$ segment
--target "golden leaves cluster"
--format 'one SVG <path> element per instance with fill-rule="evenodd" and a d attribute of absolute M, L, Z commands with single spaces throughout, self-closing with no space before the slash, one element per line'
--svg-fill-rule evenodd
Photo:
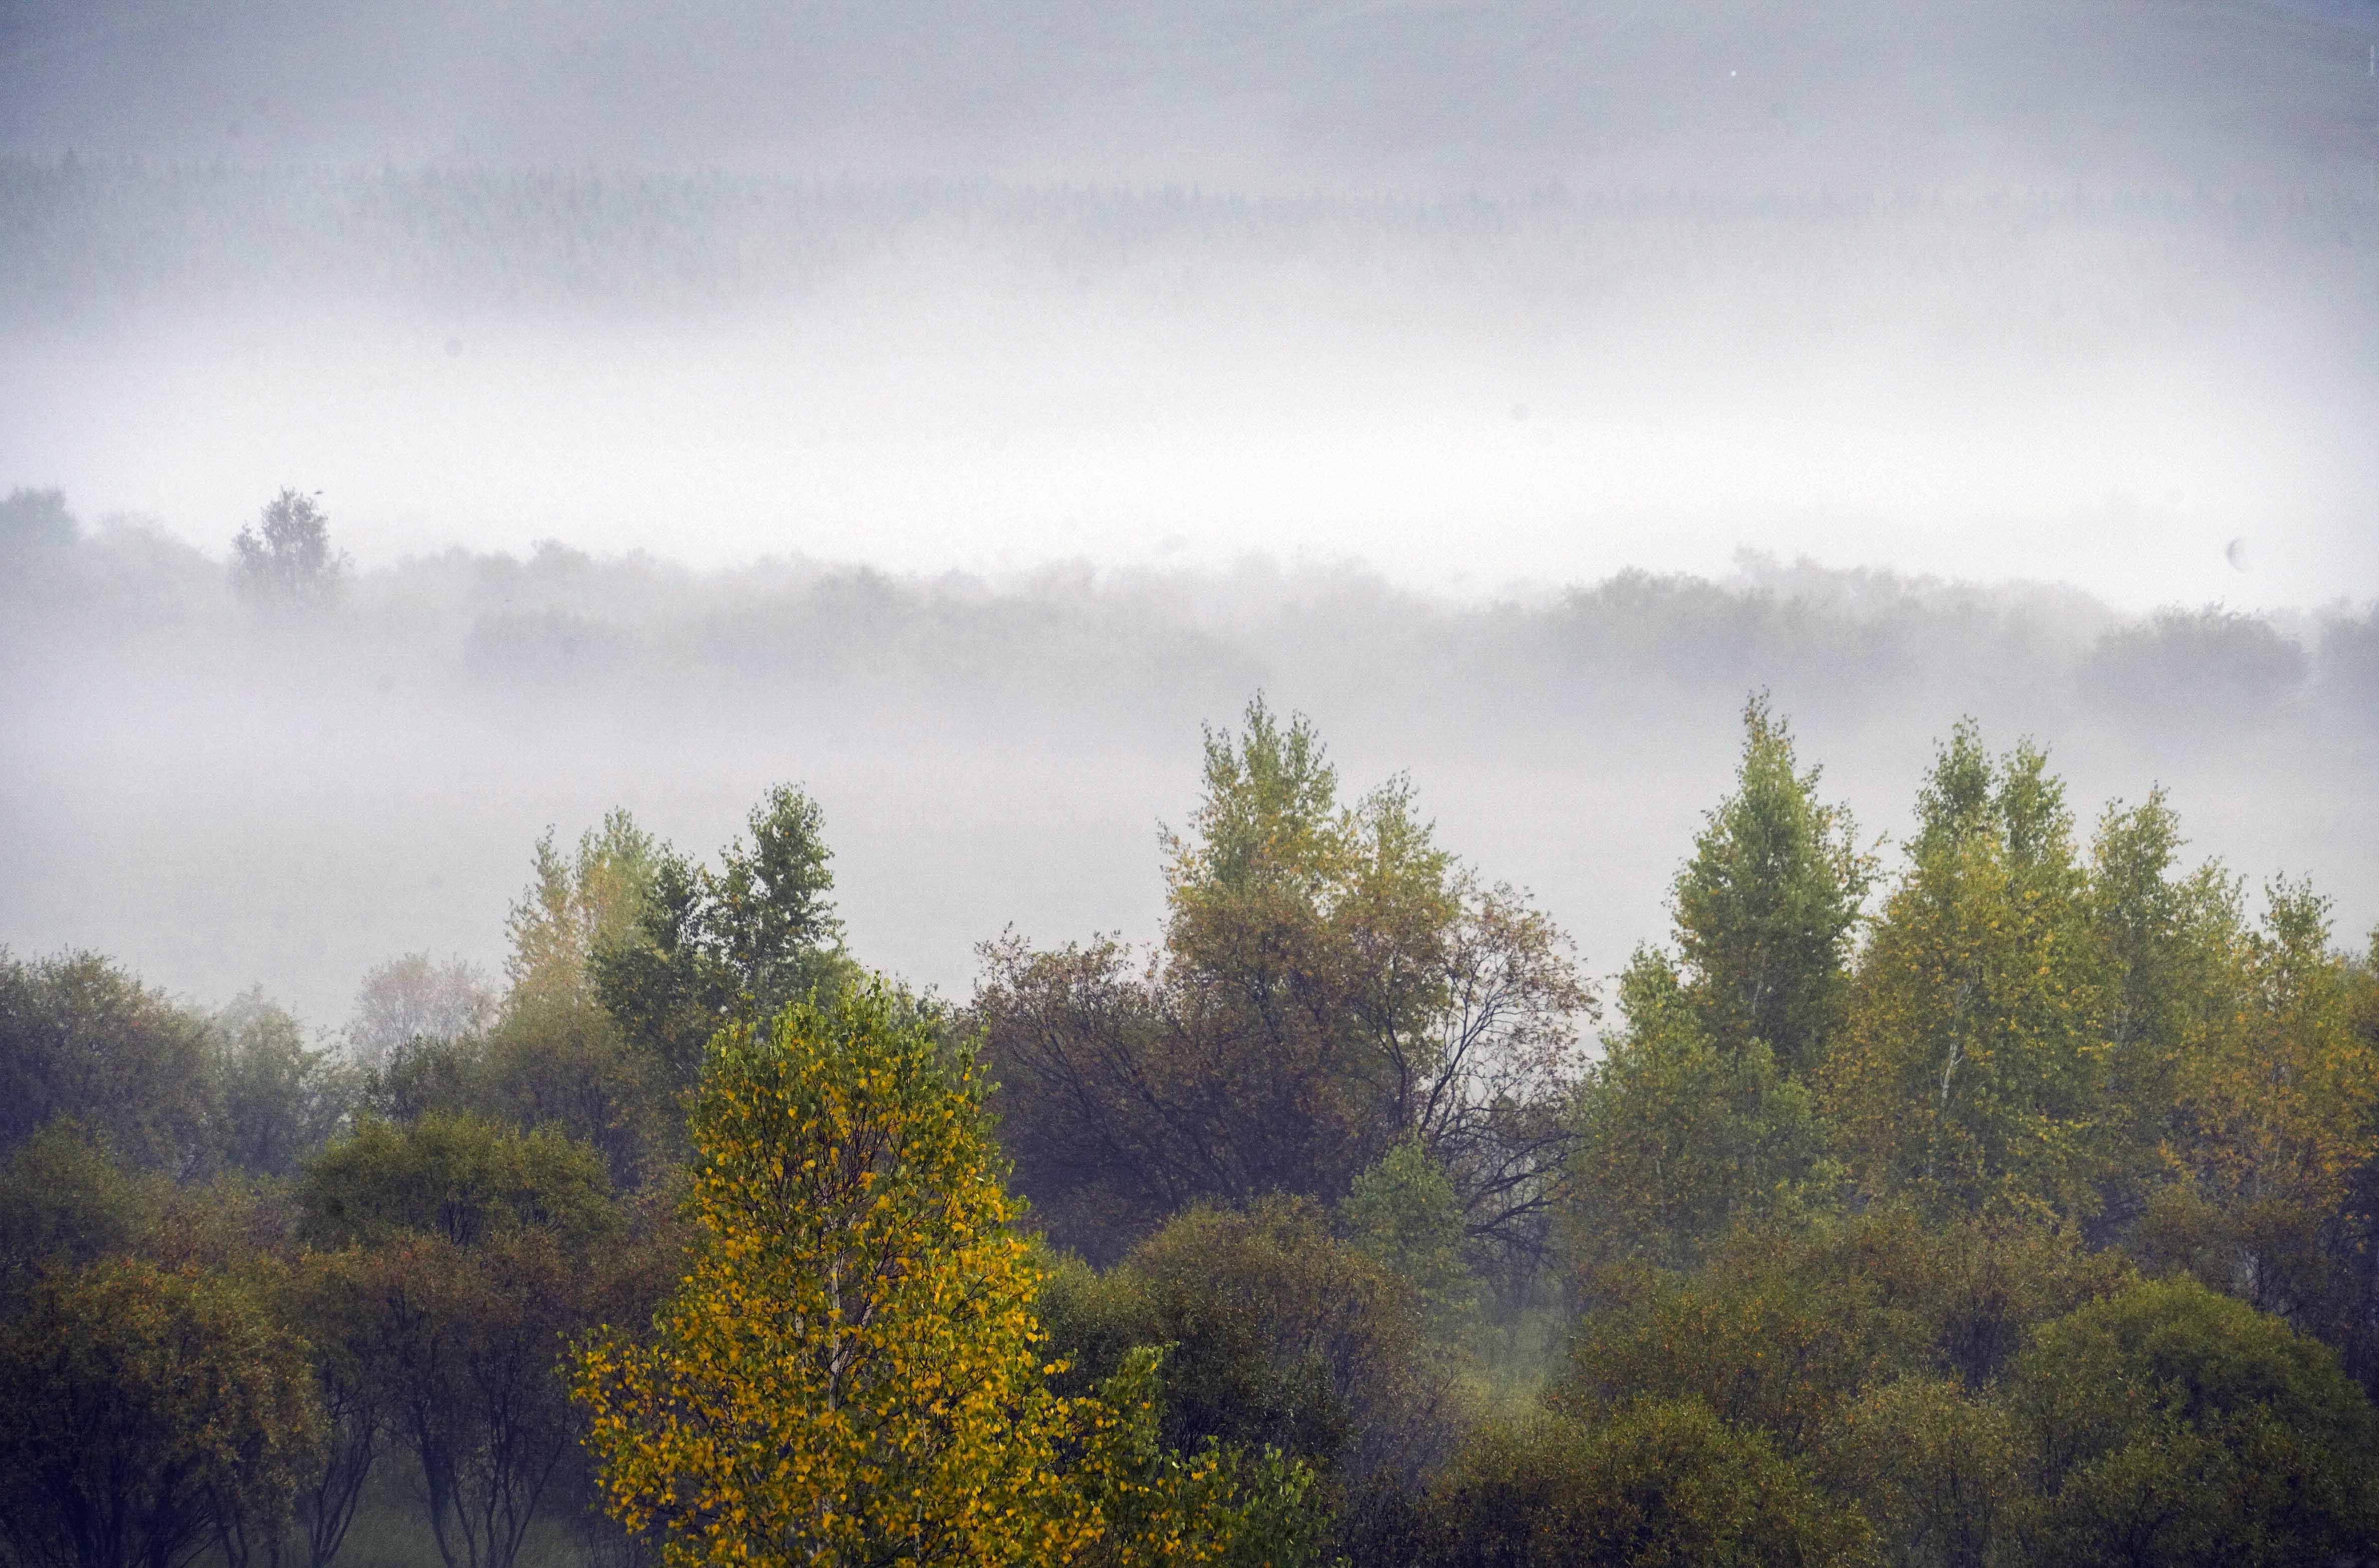
<path fill-rule="evenodd" d="M 701 1239 L 691 1268 L 643 1343 L 608 1333 L 578 1347 L 574 1379 L 611 1509 L 631 1531 L 658 1533 L 670 1564 L 1197 1563 L 1228 1549 L 1236 1524 L 1219 1456 L 1177 1460 L 1154 1446 L 1153 1357 L 1093 1398 L 1064 1400 L 1049 1392 L 1033 1308 L 1040 1285 L 984 1128 L 977 1069 L 897 998 L 875 987 L 833 1006 L 791 1007 L 767 1032 L 731 1029 L 715 1041 L 693 1127 L 702 1163 L 686 1202 Z"/>

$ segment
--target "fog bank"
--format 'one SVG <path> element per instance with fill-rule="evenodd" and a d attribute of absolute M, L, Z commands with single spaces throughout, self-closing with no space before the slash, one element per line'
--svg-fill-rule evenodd
<path fill-rule="evenodd" d="M 156 983 L 211 1001 L 258 981 L 320 1024 L 343 1019 L 368 966 L 417 949 L 500 965 L 504 911 L 527 881 L 532 841 L 549 824 L 567 840 L 617 804 L 690 851 L 714 851 L 769 782 L 800 780 L 823 802 L 853 947 L 865 960 L 961 995 L 972 980 L 972 946 L 1011 924 L 1041 942 L 1112 930 L 1152 936 L 1161 911 L 1156 828 L 1194 806 L 1201 724 L 1230 724 L 1251 694 L 1313 716 L 1354 787 L 1407 769 L 1447 843 L 1491 875 L 1532 887 L 1603 973 L 1663 928 L 1664 884 L 1730 777 L 1745 695 L 1765 688 L 1870 834 L 1902 829 L 1934 742 L 1970 713 L 1998 748 L 2029 734 L 2049 746 L 2084 828 L 2105 801 L 2167 786 L 2200 853 L 2252 876 L 2309 874 L 2337 900 L 2338 939 L 2357 945 L 2379 915 L 2379 839 L 2369 827 L 2367 781 L 2379 756 L 2379 606 L 2274 619 L 2208 610 L 2127 616 L 2071 589 L 1846 573 L 1746 558 L 1722 580 L 1624 573 L 1563 591 L 1472 603 L 1418 596 L 1358 570 L 1056 571 L 1003 579 L 901 576 L 792 559 L 700 571 L 650 557 L 596 558 L 551 542 L 528 556 L 453 551 L 358 572 L 338 602 L 313 614 L 269 613 L 232 594 L 223 561 L 154 533 L 120 525 L 10 546 L 1 713 L 10 738 L 0 779 L 0 942 L 30 953 L 79 945 L 115 953 Z"/>

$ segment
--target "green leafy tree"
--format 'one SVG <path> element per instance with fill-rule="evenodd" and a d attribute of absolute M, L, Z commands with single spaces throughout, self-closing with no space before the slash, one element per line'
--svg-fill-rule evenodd
<path fill-rule="evenodd" d="M 100 957 L 85 952 L 27 963 L 0 952 L 0 1151 L 10 1149 L 53 1120 L 67 1116 L 103 1132 L 113 1155 L 130 1165 L 179 1176 L 202 1174 L 211 1163 L 216 1110 L 210 1026 Z"/>
<path fill-rule="evenodd" d="M 1309 1201 L 1274 1196 L 1239 1212 L 1196 1207 L 1176 1219 L 1102 1277 L 1076 1265 L 1054 1277 L 1042 1300 L 1054 1352 L 1077 1367 L 1072 1384 L 1083 1388 L 1123 1369 L 1136 1349 L 1167 1346 L 1162 1429 L 1167 1444 L 1190 1451 L 1211 1440 L 1250 1450 L 1276 1448 L 1329 1476 L 1340 1498 L 1376 1481 L 1404 1486 L 1442 1455 L 1450 1431 L 1448 1380 L 1426 1345 L 1421 1301 L 1412 1286 L 1331 1233 L 1325 1213 Z"/>
<path fill-rule="evenodd" d="M 2236 882 L 2213 863 L 2180 875 L 2180 824 L 2160 790 L 2137 807 L 2109 806 L 2103 814 L 2091 850 L 2089 899 L 2096 945 L 2102 959 L 2107 1067 L 2103 1137 L 2108 1165 L 2098 1234 L 2115 1236 L 2138 1218 L 2155 1188 L 2170 1174 L 2177 1110 L 2194 1061 L 2226 1032 L 2236 1007 L 2240 922 Z"/>
<path fill-rule="evenodd" d="M 1339 1209 L 1340 1224 L 1355 1251 L 1411 1287 L 1434 1334 L 1443 1339 L 1459 1339 L 1478 1315 L 1481 1284 L 1464 1256 L 1467 1233 L 1461 1202 L 1453 1184 L 1417 1139 L 1398 1143 L 1356 1180 Z"/>
<path fill-rule="evenodd" d="M 119 1168 L 84 1128 L 69 1121 L 54 1121 L 16 1147 L 0 1169 L 0 1279 L 12 1296 L 43 1273 L 85 1267 L 106 1258 L 128 1254 L 159 1229 L 172 1201 L 162 1177 Z"/>
<path fill-rule="evenodd" d="M 379 1324 L 377 1294 L 386 1280 L 373 1255 L 353 1248 L 329 1252 L 308 1250 L 272 1280 L 273 1306 L 278 1317 L 304 1338 L 322 1423 L 322 1441 L 312 1464 L 296 1475 L 295 1530 L 308 1568 L 325 1568 L 342 1549 L 363 1500 L 365 1487 L 393 1434 L 395 1389 L 383 1382 L 381 1361 L 387 1348 L 373 1334 Z"/>
<path fill-rule="evenodd" d="M 1635 1405 L 1591 1427 L 1553 1416 L 1488 1432 L 1468 1450 L 1429 1495 L 1419 1561 L 1430 1568 L 1561 1568 L 1578 1563 L 1610 1564 L 1616 1568 L 1849 1568 L 1874 1561 L 1866 1520 L 1822 1493 L 1805 1465 L 1787 1455 L 1766 1435 L 1726 1424 L 1696 1401 Z"/>
<path fill-rule="evenodd" d="M 1751 1038 L 1729 1047 L 1717 1041 L 1666 957 L 1640 949 L 1619 983 L 1625 1029 L 1611 1037 L 1578 1094 L 1564 1221 L 1565 1250 L 1586 1285 L 1614 1267 L 1692 1268 L 1735 1227 L 1794 1213 L 1823 1202 L 1822 1136 L 1811 1090 L 1783 1074 L 1764 1039 Z"/>
<path fill-rule="evenodd" d="M 1910 1373 L 1953 1380 L 1977 1391 L 1993 1383 L 2037 1325 L 2127 1286 L 2135 1277 L 2119 1255 L 2083 1249 L 2070 1232 L 2006 1221 L 1966 1221 L 1929 1227 L 1901 1209 L 1739 1230 L 1695 1272 L 1614 1275 L 1604 1298 L 1577 1326 L 1568 1369 L 1554 1389 L 1554 1402 L 1585 1418 L 1640 1399 L 1698 1398 L 1729 1421 L 1764 1427 L 1792 1452 L 1814 1452 L 1867 1391 Z"/>
<path fill-rule="evenodd" d="M 321 1428 L 299 1341 L 277 1326 L 248 1290 L 229 1279 L 163 1271 L 141 1261 L 117 1260 L 42 1280 L 0 1330 L 0 1400 L 12 1416 L 0 1423 L 0 1535 L 13 1562 L 30 1568 L 183 1568 L 219 1548 L 237 1568 L 281 1537 L 299 1472 L 309 1466 Z"/>
<path fill-rule="evenodd" d="M 2369 1304 L 2379 1297 L 2379 1276 L 2370 1256 L 2379 1194 L 2379 1031 L 2357 1023 L 2358 998 L 2371 983 L 2361 967 L 2330 949 L 2326 903 L 2303 885 L 2276 884 L 2260 930 L 2232 921 L 2204 1027 L 2194 1030 L 2176 1070 L 2177 1097 L 2164 1150 L 2180 1177 L 2150 1192 L 2126 1243 L 2151 1273 L 2188 1275 L 2335 1345 L 2369 1386 L 2379 1381 L 2379 1345 Z"/>
<path fill-rule="evenodd" d="M 507 923 L 513 950 L 507 965 L 512 988 L 508 1005 L 592 1011 L 600 1007 L 592 968 L 597 958 L 630 946 L 651 906 L 655 878 L 669 851 L 638 826 L 625 809 L 609 812 L 599 827 L 585 832 L 570 855 L 559 850 L 550 829 L 536 844 L 532 886 L 513 908 Z"/>
<path fill-rule="evenodd" d="M 2109 1165 L 2104 1127 L 2110 1067 L 2104 1029 L 2103 968 L 2091 937 L 2087 887 L 2059 784 L 2036 749 L 2022 745 L 1996 765 L 1985 754 L 1974 726 L 1962 723 L 1941 753 L 1919 798 L 1919 825 L 1903 874 L 1862 959 L 1842 1043 L 1827 1056 L 1823 1108 L 1852 1176 L 1870 1197 L 1908 1200 L 1938 1216 L 1987 1212 L 2076 1221 L 2095 1213 Z"/>
<path fill-rule="evenodd" d="M 739 838 L 723 850 L 716 872 L 664 849 L 643 849 L 649 870 L 635 869 L 642 892 L 631 935 L 616 946 L 597 945 L 588 951 L 598 996 L 634 1043 L 653 1056 L 674 1089 L 689 1089 L 700 1073 L 710 1037 L 729 1022 L 762 1020 L 816 991 L 830 995 L 850 982 L 854 971 L 841 947 L 841 925 L 830 900 L 832 881 L 820 807 L 800 789 L 781 785 L 772 789 L 748 818 L 749 839 Z M 618 858 L 623 869 L 631 860 L 623 845 Z"/>
<path fill-rule="evenodd" d="M 2240 983 L 2228 1028 L 2216 1031 L 2187 1065 L 2182 1097 L 2186 1157 L 2202 1183 L 2226 1200 L 2248 1204 L 2276 1200 L 2325 1214 L 2341 1204 L 2354 1174 L 2379 1148 L 2379 1055 L 2353 1026 L 2354 975 L 2344 957 L 2331 950 L 2329 903 L 2304 884 L 2274 883 L 2268 891 L 2268 910 L 2261 929 L 2245 936 L 2240 947 Z"/>
<path fill-rule="evenodd" d="M 1880 1560 L 1895 1568 L 1987 1568 L 2005 1543 L 2007 1521 L 2024 1498 L 2023 1460 L 2013 1422 L 2002 1402 L 1970 1389 L 1958 1380 L 1912 1373 L 1871 1389 L 1848 1409 L 1823 1451 L 1821 1471 L 1834 1494 L 1854 1505 L 1875 1528 Z"/>
<path fill-rule="evenodd" d="M 1563 1116 L 1578 1071 L 1575 1022 L 1593 1008 L 1557 927 L 1510 887 L 1486 886 L 1439 846 L 1401 778 L 1346 804 L 1320 739 L 1301 718 L 1283 725 L 1259 699 L 1238 733 L 1207 733 L 1203 798 L 1185 834 L 1166 836 L 1168 918 L 1162 949 L 1144 965 L 1114 941 L 1036 952 L 1013 936 L 987 946 L 973 1011 L 1001 1084 L 998 1105 L 1022 1188 L 1057 1240 L 1105 1260 L 1194 1201 L 1238 1207 L 1279 1191 L 1333 1205 L 1397 1141 L 1417 1138 L 1455 1187 L 1473 1245 L 1525 1265 L 1541 1252 L 1568 1129 Z"/>
<path fill-rule="evenodd" d="M 320 1247 L 356 1248 L 317 1283 L 308 1333 L 320 1344 L 315 1372 L 326 1386 L 344 1374 L 339 1356 L 353 1351 L 376 1416 L 417 1466 L 429 1530 L 445 1568 L 507 1568 L 517 1557 L 580 1431 L 558 1363 L 564 1338 L 618 1313 L 648 1276 L 649 1262 L 626 1225 L 596 1152 L 549 1128 L 518 1135 L 484 1121 L 431 1115 L 405 1128 L 372 1120 L 309 1162 L 299 1193 L 305 1236 Z M 342 1487 L 361 1482 L 323 1471 L 320 1509 L 308 1525 L 327 1527 Z"/>
<path fill-rule="evenodd" d="M 1789 1270 L 1741 1273 L 1715 1266 L 1687 1279 L 1648 1277 L 1625 1296 L 1615 1292 L 1577 1327 L 1568 1368 L 1552 1391 L 1554 1407 L 1583 1420 L 1600 1420 L 1641 1400 L 1697 1400 L 1733 1425 L 1762 1429 L 1791 1453 L 1807 1452 L 1870 1381 L 1921 1358 L 1923 1329 L 1910 1312 L 1892 1309 L 1871 1282 Z"/>
<path fill-rule="evenodd" d="M 360 1086 L 355 1075 L 329 1052 L 306 1045 L 297 1019 L 253 989 L 215 1015 L 218 1141 L 223 1161 L 235 1169 L 267 1176 L 294 1176 L 303 1160 L 336 1134 L 349 1115 Z"/>
<path fill-rule="evenodd" d="M 566 1248 L 549 1231 L 513 1229 L 465 1248 L 439 1234 L 405 1235 L 364 1254 L 368 1282 L 360 1336 L 373 1346 L 375 1381 L 392 1406 L 394 1429 L 416 1464 L 433 1540 L 446 1568 L 510 1568 L 580 1434 L 556 1360 L 567 1336 L 610 1314 L 609 1259 L 590 1251 Z"/>
<path fill-rule="evenodd" d="M 1684 960 L 1685 995 L 1708 1036 L 1726 1050 L 1763 1042 L 1786 1079 L 1810 1076 L 1842 1017 L 1847 993 L 1846 966 L 1874 867 L 1856 844 L 1854 824 L 1846 808 L 1818 799 L 1819 769 L 1799 770 L 1789 729 L 1760 695 L 1744 710 L 1745 743 L 1733 792 L 1710 814 L 1673 888 L 1678 948 Z"/>
<path fill-rule="evenodd" d="M 498 1021 L 473 1064 L 473 1103 L 478 1110 L 521 1128 L 555 1126 L 600 1151 L 615 1183 L 634 1188 L 656 1178 L 669 1161 L 682 1154 L 682 1112 L 670 1064 L 633 1041 L 602 1003 L 596 979 L 597 959 L 628 949 L 652 906 L 653 884 L 664 851 L 624 811 L 614 810 L 566 856 L 548 832 L 537 845 L 534 881 L 511 915 L 510 983 Z"/>
<path fill-rule="evenodd" d="M 453 1037 L 417 1036 L 399 1045 L 364 1072 L 358 1097 L 357 1116 L 407 1125 L 432 1115 L 457 1116 L 474 1115 L 482 1099 L 487 1041 L 479 1036 Z"/>
<path fill-rule="evenodd" d="M 551 1128 L 517 1134 L 483 1120 L 431 1116 L 405 1128 L 371 1120 L 310 1161 L 298 1191 L 307 1238 L 319 1246 L 377 1245 L 408 1233 L 434 1235 L 460 1248 L 525 1229 L 546 1230 L 577 1246 L 596 1246 L 615 1236 L 623 1222 L 600 1164 L 591 1150 Z"/>
<path fill-rule="evenodd" d="M 1842 1020 L 1848 988 L 1844 970 L 1872 874 L 1846 810 L 1819 801 L 1817 769 L 1799 770 L 1788 727 L 1757 696 L 1744 711 L 1745 743 L 1733 790 L 1710 814 L 1673 887 L 1679 963 L 1657 949 L 1639 949 L 1619 982 L 1624 1029 L 1610 1036 L 1578 1098 L 1564 1217 L 1569 1254 L 1587 1280 L 1612 1266 L 1690 1267 L 1737 1224 L 1755 1224 L 1823 1201 L 1835 1173 L 1826 1165 L 1810 1078 Z"/>
<path fill-rule="evenodd" d="M 2024 1561 L 2040 1564 L 2272 1564 L 2327 1562 L 2365 1548 L 2379 1531 L 2379 1415 L 2338 1369 L 2332 1353 L 2270 1317 L 2188 1281 L 2149 1282 L 2046 1325 L 2014 1367 L 2008 1396 L 2028 1441 L 2040 1500 L 2024 1522 Z"/>

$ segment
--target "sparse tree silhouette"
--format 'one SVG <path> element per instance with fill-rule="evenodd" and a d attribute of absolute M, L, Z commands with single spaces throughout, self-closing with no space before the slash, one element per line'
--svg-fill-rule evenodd
<path fill-rule="evenodd" d="M 329 543 L 326 517 L 314 498 L 285 487 L 260 513 L 257 524 L 243 527 L 234 540 L 233 581 L 244 595 L 265 601 L 320 601 L 337 592 L 349 563 L 344 553 L 333 551 Z"/>

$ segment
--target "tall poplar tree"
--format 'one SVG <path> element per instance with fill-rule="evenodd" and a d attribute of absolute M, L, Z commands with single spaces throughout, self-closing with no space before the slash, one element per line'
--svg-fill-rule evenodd
<path fill-rule="evenodd" d="M 1711 812 L 1673 887 L 1680 962 L 1660 949 L 1639 949 L 1619 982 L 1625 1028 L 1611 1037 L 1578 1098 L 1566 1215 L 1569 1248 L 1589 1272 L 1627 1262 L 1688 1267 L 1734 1224 L 1769 1214 L 1795 1200 L 1821 1147 L 1809 1077 L 1840 1021 L 1846 990 L 1845 967 L 1873 871 L 1846 809 L 1818 798 L 1819 770 L 1798 768 L 1788 725 L 1757 695 L 1745 704 L 1744 745 L 1733 791 Z"/>
<path fill-rule="evenodd" d="M 1764 694 L 1749 700 L 1743 715 L 1745 740 L 1733 791 L 1710 814 L 1673 888 L 1677 944 L 1687 973 L 1687 994 L 1709 1038 L 1727 1048 L 1763 1041 L 1785 1077 L 1808 1076 L 1842 1017 L 1846 987 L 1845 971 L 1874 865 L 1857 847 L 1854 824 L 1847 808 L 1819 798 L 1820 769 L 1799 770 L 1788 724 L 1771 712 Z"/>

